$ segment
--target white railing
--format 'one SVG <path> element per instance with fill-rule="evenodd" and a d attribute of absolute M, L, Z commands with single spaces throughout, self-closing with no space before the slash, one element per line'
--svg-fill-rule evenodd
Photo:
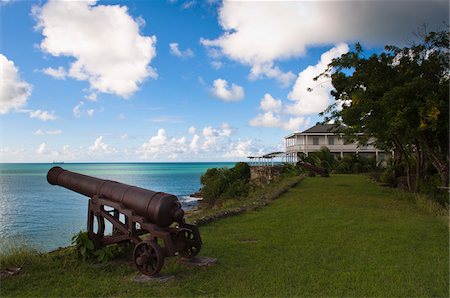
<path fill-rule="evenodd" d="M 363 146 L 359 147 L 355 144 L 348 144 L 344 145 L 340 144 L 336 145 L 329 145 L 321 144 L 317 145 L 307 144 L 298 144 L 300 145 L 295 145 L 287 146 L 286 151 L 287 152 L 309 152 L 321 150 L 320 149 L 325 146 L 331 151 L 334 152 L 369 152 L 373 152 L 377 150 L 374 146 L 369 145 L 367 146 Z"/>

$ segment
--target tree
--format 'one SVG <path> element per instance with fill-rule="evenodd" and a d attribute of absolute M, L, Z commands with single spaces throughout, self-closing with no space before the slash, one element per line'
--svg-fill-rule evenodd
<path fill-rule="evenodd" d="M 356 43 L 355 50 L 333 60 L 329 65 L 327 71 L 320 75 L 330 77 L 335 90 L 331 92 L 336 102 L 323 112 L 326 121 L 334 119 L 337 127 L 350 138 L 364 144 L 375 138 L 375 145 L 381 149 L 394 152 L 395 167 L 398 172 L 405 171 L 409 190 L 417 191 L 426 163 L 431 163 L 439 174 L 442 186 L 448 186 L 449 180 L 449 79 L 450 75 L 449 60 L 449 31 L 443 31 L 418 34 L 420 42 L 407 47 L 386 46 L 384 52 L 365 58 L 362 46 Z"/>

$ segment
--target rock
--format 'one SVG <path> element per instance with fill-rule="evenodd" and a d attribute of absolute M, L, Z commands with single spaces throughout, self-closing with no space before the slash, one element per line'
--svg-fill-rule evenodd
<path fill-rule="evenodd" d="M 180 258 L 179 261 L 182 264 L 194 266 L 201 266 L 199 267 L 205 266 L 209 266 L 214 264 L 217 263 L 217 258 L 207 257 L 195 256 L 195 257 L 188 259 L 190 258 Z"/>
<path fill-rule="evenodd" d="M 23 268 L 17 267 L 9 267 L 5 269 L 0 271 L 0 277 L 3 278 L 11 276 L 18 274 L 21 270 Z"/>
<path fill-rule="evenodd" d="M 170 281 L 175 279 L 174 275 L 158 274 L 154 276 L 150 276 L 142 274 L 139 275 L 138 275 L 132 280 L 135 282 L 141 283 L 156 282 L 161 283 Z"/>

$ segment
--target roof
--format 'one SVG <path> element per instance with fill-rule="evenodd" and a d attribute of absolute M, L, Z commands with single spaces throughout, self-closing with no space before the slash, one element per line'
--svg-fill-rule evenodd
<path fill-rule="evenodd" d="M 334 124 L 323 124 L 319 123 L 314 126 L 302 132 L 303 133 L 331 133 L 336 132 L 337 129 L 336 128 Z"/>
<path fill-rule="evenodd" d="M 303 134 L 321 134 L 332 133 L 336 133 L 338 129 L 335 126 L 335 124 L 325 124 L 317 123 L 317 124 L 310 128 L 300 133 L 301 132 L 295 132 L 285 137 L 285 139 L 290 138 L 296 135 Z"/>
<path fill-rule="evenodd" d="M 259 156 L 248 156 L 249 159 L 260 158 L 264 158 L 269 159 L 282 156 L 285 156 L 286 153 L 284 152 L 273 152 Z"/>

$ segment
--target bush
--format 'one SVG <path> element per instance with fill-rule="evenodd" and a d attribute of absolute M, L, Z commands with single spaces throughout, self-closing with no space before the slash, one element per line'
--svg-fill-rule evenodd
<path fill-rule="evenodd" d="M 358 155 L 348 155 L 343 158 L 338 162 L 336 167 L 334 171 L 336 173 L 344 174 L 359 173 L 366 173 L 373 170 L 377 170 L 376 160 L 372 158 L 368 158 Z"/>
<path fill-rule="evenodd" d="M 219 203 L 224 200 L 238 198 L 247 196 L 249 191 L 250 172 L 250 168 L 248 164 L 243 162 L 239 162 L 232 169 L 224 168 L 216 168 L 208 169 L 205 174 L 201 176 L 201 181 L 202 185 L 201 192 L 205 203 L 212 205 Z"/>
<path fill-rule="evenodd" d="M 83 261 L 87 261 L 106 262 L 116 257 L 120 253 L 119 248 L 115 245 L 106 246 L 96 250 L 93 242 L 88 236 L 87 232 L 80 232 L 72 237 L 72 244 L 75 245 L 75 249 L 77 254 Z"/>

